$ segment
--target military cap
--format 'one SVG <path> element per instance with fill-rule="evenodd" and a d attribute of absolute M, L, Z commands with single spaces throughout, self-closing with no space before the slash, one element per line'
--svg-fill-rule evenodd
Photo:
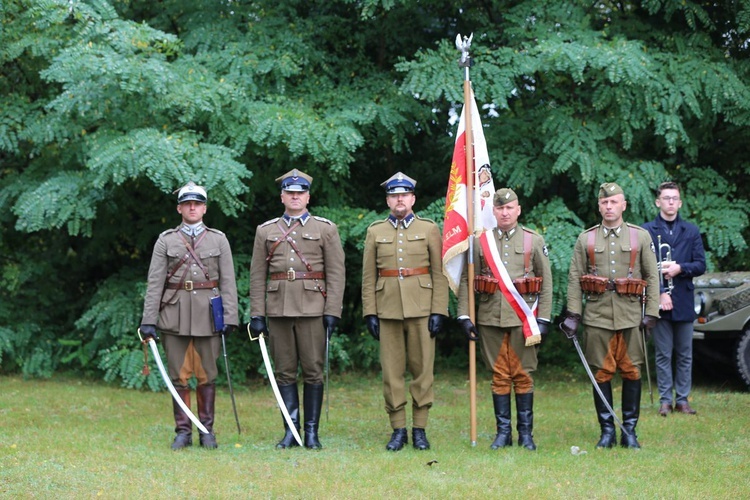
<path fill-rule="evenodd" d="M 207 191 L 201 186 L 196 185 L 192 180 L 178 190 L 178 204 L 189 201 L 196 201 L 204 203 L 207 203 Z"/>
<path fill-rule="evenodd" d="M 624 194 L 623 190 L 618 184 L 614 183 L 603 183 L 600 187 L 598 197 L 599 199 L 603 198 L 607 198 L 619 194 Z"/>
<path fill-rule="evenodd" d="M 518 199 L 517 195 L 512 189 L 508 188 L 501 188 L 496 191 L 493 198 L 493 204 L 499 207 Z"/>
<path fill-rule="evenodd" d="M 302 192 L 309 191 L 313 178 L 297 169 L 293 169 L 274 180 L 280 184 L 281 189 L 285 191 Z"/>
<path fill-rule="evenodd" d="M 410 193 L 414 191 L 417 181 L 407 176 L 401 172 L 398 172 L 380 185 L 385 188 L 386 194 Z"/>

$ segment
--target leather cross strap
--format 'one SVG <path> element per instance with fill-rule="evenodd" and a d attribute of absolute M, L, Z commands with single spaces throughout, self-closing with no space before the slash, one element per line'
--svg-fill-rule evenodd
<path fill-rule="evenodd" d="M 215 280 L 206 281 L 202 282 L 194 282 L 189 280 L 176 283 L 167 283 L 166 288 L 168 289 L 181 290 L 185 290 L 189 291 L 197 289 L 203 289 L 218 288 L 219 284 L 219 281 Z"/>
<path fill-rule="evenodd" d="M 524 277 L 527 277 L 531 271 L 530 260 L 532 244 L 532 233 L 524 229 L 523 232 L 523 237 L 524 267 Z"/>
<path fill-rule="evenodd" d="M 180 236 L 182 237 L 186 247 L 188 251 L 196 263 L 200 268 L 203 272 L 207 280 L 209 279 L 209 275 L 208 271 L 200 259 L 195 252 L 195 248 L 202 242 L 202 240 L 206 233 L 205 230 L 201 235 L 198 240 L 195 244 L 195 246 L 192 246 L 184 233 L 180 232 Z"/>
<path fill-rule="evenodd" d="M 272 280 L 282 280 L 293 281 L 301 279 L 325 279 L 325 273 L 321 271 L 315 272 L 307 272 L 295 271 L 293 268 L 285 272 L 270 273 L 269 277 L 271 281 Z"/>
<path fill-rule="evenodd" d="M 635 265 L 635 263 L 638 251 L 638 235 L 636 229 L 633 227 L 628 226 L 630 235 L 631 253 L 630 265 L 628 275 L 628 277 L 632 277 Z"/>
<path fill-rule="evenodd" d="M 187 261 L 189 256 L 193 256 L 206 275 L 207 280 L 209 276 L 202 263 L 195 255 L 193 248 L 187 240 L 184 234 L 180 230 L 179 232 L 188 250 L 188 251 L 174 266 L 171 270 L 169 270 L 165 278 L 165 286 L 163 290 L 159 308 L 160 312 L 164 308 L 166 304 L 174 298 L 177 292 L 175 291 L 169 299 L 163 300 L 167 289 L 181 289 L 184 283 L 186 283 L 185 279 L 190 268 L 186 266 L 178 284 L 168 282 Z M 198 239 L 195 245 L 196 247 L 200 244 L 208 232 L 204 230 Z"/>
<path fill-rule="evenodd" d="M 281 225 L 277 221 L 277 226 L 280 230 L 282 232 L 282 236 L 276 240 L 269 250 L 266 259 L 267 262 L 270 262 L 274 254 L 276 249 L 282 242 L 287 241 L 288 235 L 302 223 L 298 220 L 293 224 L 292 224 L 286 232 Z"/>
<path fill-rule="evenodd" d="M 428 274 L 430 271 L 429 267 L 420 267 L 416 268 L 409 268 L 387 269 L 379 269 L 378 273 L 380 277 L 397 277 L 402 278 L 411 276 Z"/>
<path fill-rule="evenodd" d="M 598 275 L 597 270 L 595 259 L 595 246 L 596 228 L 589 231 L 587 242 L 587 251 L 591 268 L 590 272 L 594 275 Z"/>

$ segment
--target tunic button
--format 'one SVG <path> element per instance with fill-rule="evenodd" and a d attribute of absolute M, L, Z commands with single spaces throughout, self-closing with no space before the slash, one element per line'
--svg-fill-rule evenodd
<path fill-rule="evenodd" d="M 403 252 L 403 249 L 401 248 L 398 249 L 399 252 Z"/>
<path fill-rule="evenodd" d="M 611 264 L 614 265 L 616 264 L 616 261 L 613 260 L 612 262 L 611 260 Z"/>
<path fill-rule="evenodd" d="M 615 272 L 617 271 L 613 269 L 611 272 L 613 274 L 617 273 Z"/>

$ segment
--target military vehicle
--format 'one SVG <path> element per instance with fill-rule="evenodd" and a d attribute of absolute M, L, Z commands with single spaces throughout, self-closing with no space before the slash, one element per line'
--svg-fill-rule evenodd
<path fill-rule="evenodd" d="M 696 319 L 694 323 L 694 349 L 696 357 L 705 356 L 726 366 L 733 366 L 741 379 L 750 390 L 750 272 L 725 272 L 723 273 L 708 273 L 693 280 L 695 288 L 694 292 Z"/>

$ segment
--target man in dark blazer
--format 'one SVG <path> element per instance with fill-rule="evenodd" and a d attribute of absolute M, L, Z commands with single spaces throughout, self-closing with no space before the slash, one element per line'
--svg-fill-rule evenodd
<path fill-rule="evenodd" d="M 680 186 L 674 182 L 664 182 L 658 186 L 655 203 L 660 210 L 656 218 L 643 226 L 651 235 L 658 252 L 657 256 L 662 276 L 660 284 L 660 318 L 653 332 L 658 390 L 660 395 L 660 415 L 665 417 L 672 411 L 695 415 L 696 411 L 691 407 L 688 400 L 691 388 L 693 323 L 695 319 L 692 278 L 703 274 L 706 268 L 704 247 L 698 227 L 682 219 L 678 212 L 682 205 Z M 672 397 L 673 389 L 675 394 L 674 407 Z M 674 358 L 674 373 L 672 367 Z"/>

